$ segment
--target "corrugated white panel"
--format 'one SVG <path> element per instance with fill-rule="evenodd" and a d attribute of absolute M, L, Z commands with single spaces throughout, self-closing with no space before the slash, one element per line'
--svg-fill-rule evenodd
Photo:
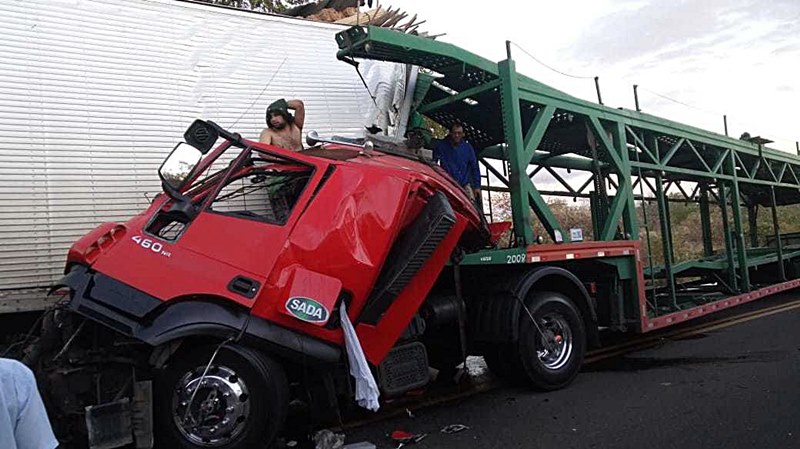
<path fill-rule="evenodd" d="M 152 196 L 160 190 L 156 169 L 195 117 L 210 119 L 255 140 L 264 125 L 264 108 L 277 97 L 304 99 L 307 110 L 306 130 L 316 129 L 322 134 L 361 135 L 371 100 L 352 67 L 336 60 L 335 35 L 342 27 L 163 0 L 43 0 L 35 3 L 8 0 L 0 3 L 0 249 L 0 291 L 47 286 L 60 276 L 69 244 L 101 222 L 126 220 L 147 206 L 146 193 Z"/>

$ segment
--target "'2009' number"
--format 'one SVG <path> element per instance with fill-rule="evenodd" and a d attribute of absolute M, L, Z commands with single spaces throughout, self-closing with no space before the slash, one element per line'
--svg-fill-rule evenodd
<path fill-rule="evenodd" d="M 153 240 L 136 235 L 131 237 L 131 239 L 143 248 L 148 249 L 156 253 L 167 257 L 171 257 L 171 253 L 163 250 L 163 245 L 159 242 L 154 242 Z"/>
<path fill-rule="evenodd" d="M 524 253 L 520 254 L 507 255 L 506 258 L 506 263 L 508 264 L 525 263 L 526 258 L 526 254 Z"/>

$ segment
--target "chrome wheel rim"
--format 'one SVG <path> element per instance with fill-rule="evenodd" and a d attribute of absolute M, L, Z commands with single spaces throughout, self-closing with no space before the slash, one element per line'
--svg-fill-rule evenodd
<path fill-rule="evenodd" d="M 539 349 L 537 349 L 537 356 L 540 362 L 546 369 L 553 370 L 557 370 L 563 368 L 569 361 L 573 352 L 573 338 L 570 326 L 564 317 L 556 313 L 550 313 L 540 317 L 538 321 L 543 334 L 539 342 Z"/>
<path fill-rule="evenodd" d="M 191 371 L 187 372 L 181 377 L 173 394 L 172 402 L 173 420 L 180 434 L 187 440 L 196 445 L 207 447 L 214 447 L 227 444 L 241 434 L 249 417 L 250 407 L 249 391 L 244 381 L 230 368 L 223 366 L 212 366 L 203 378 L 204 365 Z"/>

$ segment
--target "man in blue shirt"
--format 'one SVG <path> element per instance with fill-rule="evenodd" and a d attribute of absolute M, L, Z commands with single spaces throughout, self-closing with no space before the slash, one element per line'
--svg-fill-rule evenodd
<path fill-rule="evenodd" d="M 54 449 L 59 445 L 53 433 L 47 414 L 37 387 L 34 375 L 26 366 L 15 360 L 0 358 L 0 449 Z"/>
<path fill-rule="evenodd" d="M 448 138 L 437 142 L 433 151 L 433 160 L 441 165 L 443 169 L 451 175 L 459 185 L 465 188 L 468 194 L 473 200 L 480 197 L 480 174 L 475 151 L 469 142 L 464 140 L 464 127 L 459 123 L 453 123 L 450 127 Z"/>

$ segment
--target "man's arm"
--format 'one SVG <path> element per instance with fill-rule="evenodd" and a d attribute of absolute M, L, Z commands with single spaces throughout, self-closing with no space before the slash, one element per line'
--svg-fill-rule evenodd
<path fill-rule="evenodd" d="M 304 125 L 305 117 L 305 112 L 304 103 L 298 99 L 288 100 L 287 104 L 289 109 L 293 109 L 295 111 L 294 118 L 294 123 L 301 131 Z"/>
<path fill-rule="evenodd" d="M 260 135 L 259 142 L 261 143 L 268 144 L 272 144 L 272 133 L 271 133 L 269 128 L 265 128 L 261 133 Z"/>

